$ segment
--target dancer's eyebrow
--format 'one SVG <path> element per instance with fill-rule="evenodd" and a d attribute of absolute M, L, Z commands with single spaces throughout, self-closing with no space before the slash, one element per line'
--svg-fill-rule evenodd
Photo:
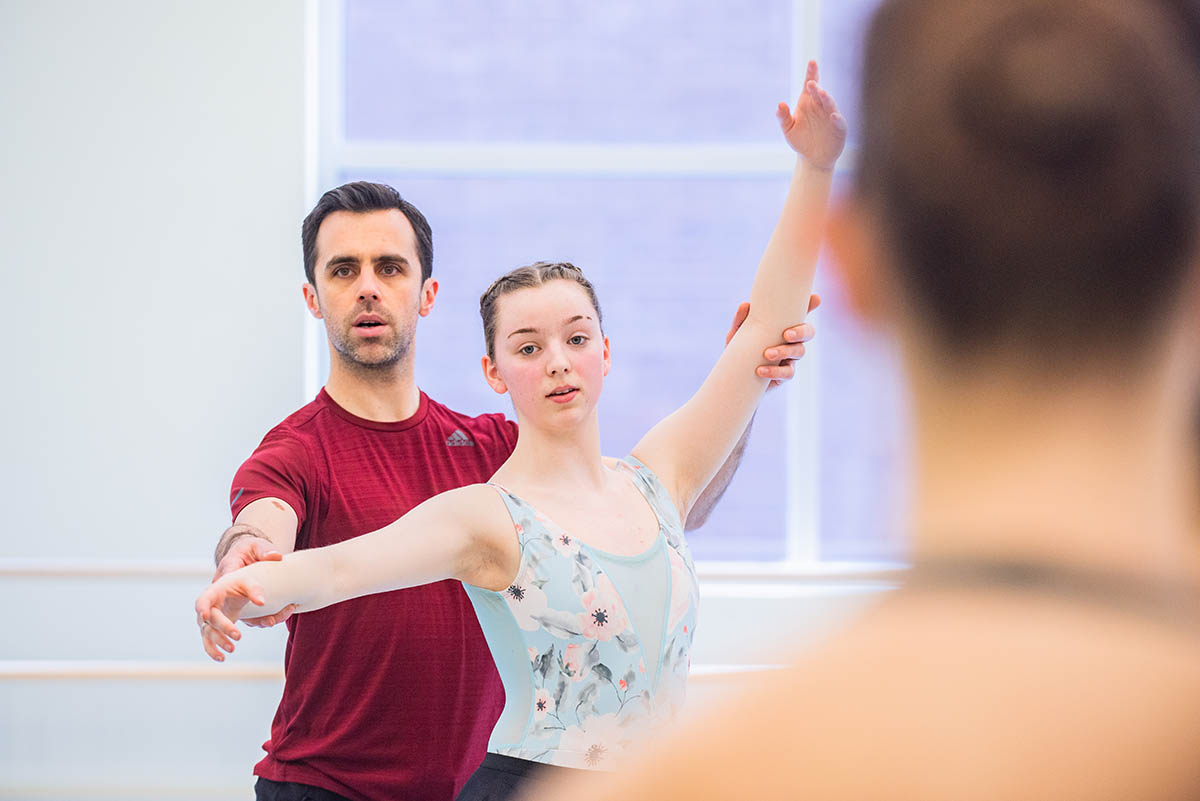
<path fill-rule="evenodd" d="M 535 334 L 540 333 L 540 329 L 529 327 L 515 330 L 508 335 L 506 339 L 519 334 Z M 591 317 L 587 315 L 575 315 L 564 322 L 564 326 L 569 325 L 577 321 L 585 319 L 591 320 Z"/>
<path fill-rule="evenodd" d="M 332 256 L 326 263 L 326 270 L 335 268 L 342 265 L 357 265 L 361 262 L 357 256 L 349 255 Z M 402 255 L 394 254 L 382 254 L 370 260 L 375 264 L 389 262 L 399 263 L 405 267 L 409 266 L 409 260 Z"/>

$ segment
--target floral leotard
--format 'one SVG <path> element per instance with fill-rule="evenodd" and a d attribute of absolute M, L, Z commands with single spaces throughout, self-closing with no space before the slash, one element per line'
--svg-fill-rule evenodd
<path fill-rule="evenodd" d="M 505 687 L 506 704 L 489 741 L 489 752 L 560 766 L 604 770 L 616 768 L 640 740 L 675 717 L 684 699 L 697 611 L 698 583 L 677 510 L 664 486 L 647 466 L 631 457 L 618 463 L 649 503 L 659 522 L 658 536 L 648 549 L 634 556 L 614 555 L 581 543 L 516 495 L 495 484 L 510 513 L 521 550 L 520 568 L 513 584 L 501 593 L 465 584 Z"/>

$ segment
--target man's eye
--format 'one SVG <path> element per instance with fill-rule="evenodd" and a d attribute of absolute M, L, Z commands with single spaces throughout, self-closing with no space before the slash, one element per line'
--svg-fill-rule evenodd
<path fill-rule="evenodd" d="M 351 271 L 349 267 L 339 267 L 334 270 L 333 273 L 334 276 L 342 277 L 346 277 L 350 275 Z"/>
<path fill-rule="evenodd" d="M 390 265 L 385 265 L 381 268 L 381 272 L 386 275 L 394 275 L 400 273 L 400 268 L 396 265 L 392 265 L 388 264 Z"/>

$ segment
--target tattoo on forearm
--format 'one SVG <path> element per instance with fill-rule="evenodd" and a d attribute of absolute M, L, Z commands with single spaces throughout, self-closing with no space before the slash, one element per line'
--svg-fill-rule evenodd
<path fill-rule="evenodd" d="M 269 540 L 265 533 L 256 527 L 248 524 L 235 524 L 226 530 L 219 540 L 214 553 L 214 563 L 219 565 L 237 539 L 246 536 L 254 536 Z"/>

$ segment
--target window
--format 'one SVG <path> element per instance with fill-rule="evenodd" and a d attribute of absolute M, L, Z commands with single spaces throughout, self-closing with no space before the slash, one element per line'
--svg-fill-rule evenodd
<path fill-rule="evenodd" d="M 854 131 L 858 32 L 876 1 L 762 0 L 740 4 L 622 0 L 481 4 L 464 0 L 346 0 L 323 7 L 320 29 L 320 189 L 358 178 L 388 182 L 425 212 L 435 231 L 434 273 L 442 283 L 436 310 L 419 328 L 417 382 L 437 398 L 468 412 L 512 411 L 481 379 L 478 364 L 483 348 L 478 295 L 502 271 L 538 260 L 568 260 L 583 268 L 598 288 L 615 364 L 600 406 L 605 452 L 625 454 L 643 432 L 686 399 L 713 366 L 735 307 L 743 298 L 782 204 L 792 160 L 775 127 L 774 105 L 795 96 L 807 57 L 823 53 L 823 81 L 837 94 Z M 795 562 L 899 558 L 897 501 L 904 491 L 899 384 L 887 346 L 849 317 L 829 264 L 822 264 L 817 283 L 826 303 L 814 319 L 819 336 L 796 381 L 767 395 L 740 472 L 708 524 L 690 537 L 697 559 L 710 561 Z M 318 381 L 327 370 L 325 350 L 314 336 Z M 839 180 L 843 185 L 853 160 L 853 140 Z"/>

